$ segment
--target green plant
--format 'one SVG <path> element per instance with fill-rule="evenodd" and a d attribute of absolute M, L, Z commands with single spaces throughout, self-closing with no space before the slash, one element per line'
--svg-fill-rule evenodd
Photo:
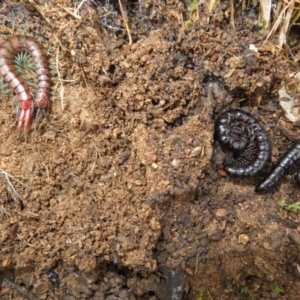
<path fill-rule="evenodd" d="M 275 294 L 276 293 L 279 294 L 280 293 L 284 293 L 284 291 L 282 287 L 277 283 L 276 283 L 273 290 Z"/>
<path fill-rule="evenodd" d="M 248 293 L 248 288 L 246 286 L 242 286 L 240 289 L 240 293 L 245 295 L 246 294 Z"/>
<path fill-rule="evenodd" d="M 280 212 L 282 212 L 285 207 L 287 206 L 286 202 L 287 198 L 286 197 L 281 200 L 279 202 L 278 200 L 278 204 L 280 208 Z"/>
<path fill-rule="evenodd" d="M 288 209 L 294 211 L 296 213 L 298 213 L 300 210 L 300 202 L 295 202 L 287 206 Z"/>
<path fill-rule="evenodd" d="M 191 16 L 196 10 L 197 12 L 198 2 L 197 0 L 196 0 L 191 0 L 189 5 L 190 15 Z"/>
<path fill-rule="evenodd" d="M 298 213 L 300 210 L 300 202 L 296 202 L 289 204 L 286 203 L 287 198 L 286 197 L 282 199 L 283 200 L 278 201 L 278 205 L 280 209 L 280 212 L 284 211 L 282 210 L 284 209 L 295 212 L 296 213 Z"/>
<path fill-rule="evenodd" d="M 195 19 L 195 15 L 198 19 L 199 15 L 198 8 L 198 1 L 196 0 L 190 0 L 188 5 L 189 15 L 189 19 L 186 23 L 186 29 L 189 30 L 191 29 L 193 25 L 193 20 Z"/>

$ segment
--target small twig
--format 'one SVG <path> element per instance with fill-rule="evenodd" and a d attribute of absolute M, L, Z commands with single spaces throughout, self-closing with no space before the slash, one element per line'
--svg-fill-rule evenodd
<path fill-rule="evenodd" d="M 60 96 L 61 102 L 61 106 L 63 112 L 64 110 L 64 108 L 63 93 L 64 95 L 63 90 L 64 92 L 63 85 L 61 79 L 59 68 L 59 58 L 58 60 L 59 52 L 59 47 L 57 48 L 56 57 L 56 70 L 58 78 L 55 88 L 56 90 L 58 86 L 59 83 L 61 85 Z"/>
<path fill-rule="evenodd" d="M 0 173 L 4 174 L 8 181 L 10 180 L 7 178 L 10 178 L 14 180 L 25 187 L 29 187 L 29 186 L 23 183 L 14 177 L 12 176 L 8 173 L 2 169 L 0 167 Z"/>
<path fill-rule="evenodd" d="M 73 13 L 74 12 L 70 11 L 71 10 L 62 6 L 63 5 L 58 4 L 59 8 L 60 7 L 64 10 L 69 14 L 74 17 L 80 20 L 81 18 L 82 17 L 78 15 Z"/>
<path fill-rule="evenodd" d="M 56 84 L 56 88 L 55 86 L 56 89 L 59 83 L 61 78 L 59 69 L 58 64 L 59 49 L 59 47 L 57 48 L 56 57 L 56 71 L 58 76 L 58 80 Z"/>
<path fill-rule="evenodd" d="M 9 216 L 11 216 L 11 214 L 5 210 L 5 207 L 4 209 L 3 204 L 1 208 L 0 207 L 0 212 L 1 212 Z"/>
<path fill-rule="evenodd" d="M 118 0 L 120 8 L 121 13 L 124 23 L 127 33 L 128 34 L 129 42 L 128 46 L 131 46 L 132 44 L 132 39 L 130 31 L 128 24 L 127 19 L 125 15 L 121 0 Z"/>
<path fill-rule="evenodd" d="M 81 7 L 87 0 L 82 0 L 81 2 L 76 9 L 75 8 L 74 14 L 77 15 L 79 10 Z"/>
<path fill-rule="evenodd" d="M 127 46 L 122 52 L 114 61 L 115 62 L 119 60 L 121 58 L 126 56 L 132 45 L 132 39 L 130 31 L 128 24 L 127 19 L 125 15 L 121 0 L 118 0 L 121 13 L 123 20 L 127 33 L 129 40 L 129 42 Z"/>
<path fill-rule="evenodd" d="M 96 150 L 96 159 L 99 155 L 100 160 L 102 160 L 102 158 L 100 150 L 95 144 L 92 140 L 91 142 L 95 148 Z"/>
<path fill-rule="evenodd" d="M 82 66 L 80 64 L 80 66 L 82 73 L 85 84 L 85 88 L 86 87 L 88 86 L 85 76 L 84 70 Z"/>
<path fill-rule="evenodd" d="M 64 87 L 61 83 L 60 91 L 59 91 L 61 102 L 61 108 L 63 112 L 64 110 Z"/>
<path fill-rule="evenodd" d="M 44 165 L 44 166 L 46 170 L 48 181 L 50 179 L 49 175 L 49 171 L 47 165 Z"/>
<path fill-rule="evenodd" d="M 16 283 L 11 279 L 7 277 L 4 277 L 3 281 L 13 289 L 17 291 L 24 297 L 31 300 L 38 300 L 38 298 L 32 293 L 28 291 L 24 288 L 23 287 Z"/>
<path fill-rule="evenodd" d="M 234 0 L 230 0 L 230 24 L 234 30 L 235 29 L 234 14 L 234 10 L 235 12 L 234 7 Z"/>
<path fill-rule="evenodd" d="M 208 289 L 208 293 L 210 300 L 214 300 L 213 299 Z"/>

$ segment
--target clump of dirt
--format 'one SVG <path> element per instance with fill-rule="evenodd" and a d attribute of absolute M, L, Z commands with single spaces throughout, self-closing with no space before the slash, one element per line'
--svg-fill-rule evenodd
<path fill-rule="evenodd" d="M 261 178 L 239 179 L 218 176 L 218 171 L 225 155 L 214 140 L 214 121 L 219 113 L 229 108 L 241 108 L 253 114 L 266 128 L 273 146 L 272 158 L 274 162 L 299 135 L 299 124 L 288 120 L 278 101 L 278 91 L 284 85 L 287 92 L 295 98 L 293 113 L 297 115 L 299 107 L 299 86 L 296 67 L 283 58 L 277 48 L 275 39 L 263 44 L 264 37 L 256 26 L 256 17 L 236 5 L 235 28 L 230 28 L 229 2 L 216 5 L 214 14 L 208 22 L 206 3 L 200 4 L 196 13 L 186 2 L 169 1 L 133 2 L 123 4 L 133 41 L 128 48 L 128 38 L 117 2 L 71 1 L 40 1 L 41 7 L 19 1 L 19 5 L 4 0 L 0 8 L 1 40 L 11 35 L 24 34 L 32 36 L 41 42 L 49 54 L 54 75 L 52 84 L 56 89 L 49 123 L 40 122 L 27 141 L 19 141 L 11 101 L 12 95 L 2 97 L 0 113 L 2 124 L 0 135 L 1 174 L 0 277 L 2 298 L 59 299 L 174 299 L 225 298 L 296 299 L 299 291 L 299 215 L 287 208 L 289 204 L 299 202 L 298 190 L 286 179 L 274 193 L 256 194 L 253 187 Z M 277 202 L 284 199 L 281 211 Z"/>

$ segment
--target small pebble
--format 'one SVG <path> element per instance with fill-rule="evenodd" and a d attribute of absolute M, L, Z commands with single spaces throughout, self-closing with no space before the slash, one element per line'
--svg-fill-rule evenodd
<path fill-rule="evenodd" d="M 220 231 L 216 233 L 209 237 L 211 238 L 208 238 L 212 241 L 216 241 L 214 242 L 219 241 L 222 239 L 223 235 L 224 234 Z"/>
<path fill-rule="evenodd" d="M 171 163 L 172 166 L 176 168 L 179 166 L 177 165 L 179 165 L 177 160 L 175 159 L 173 159 Z"/>
<path fill-rule="evenodd" d="M 188 275 L 193 276 L 194 274 L 194 272 L 191 268 L 187 267 L 186 266 L 185 271 Z"/>
<path fill-rule="evenodd" d="M 189 156 L 190 157 L 195 157 L 200 155 L 202 151 L 203 147 L 201 146 L 197 146 L 199 147 L 194 148 L 191 152 Z"/>
<path fill-rule="evenodd" d="M 263 245 L 264 249 L 269 250 L 273 250 L 273 249 L 268 242 L 264 242 Z"/>
<path fill-rule="evenodd" d="M 268 212 L 267 215 L 268 219 L 274 221 L 280 221 L 281 218 L 280 217 L 276 212 L 272 211 L 273 212 Z"/>
<path fill-rule="evenodd" d="M 155 163 L 152 163 L 152 167 L 155 169 L 159 168 L 157 167 L 159 166 Z"/>
<path fill-rule="evenodd" d="M 216 216 L 221 218 L 225 217 L 227 212 L 226 209 L 222 208 L 217 209 L 215 210 L 215 214 Z"/>
<path fill-rule="evenodd" d="M 281 241 L 279 240 L 275 240 L 275 241 L 271 243 L 271 248 L 275 250 L 279 248 L 281 245 Z"/>
<path fill-rule="evenodd" d="M 300 250 L 300 235 L 296 230 L 292 230 L 294 231 L 289 232 L 288 236 L 290 239 L 290 241 L 291 239 L 299 250 Z"/>
<path fill-rule="evenodd" d="M 239 243 L 245 245 L 248 243 L 250 239 L 248 238 L 250 237 L 245 234 L 241 234 L 240 236 L 239 234 L 238 241 Z"/>
<path fill-rule="evenodd" d="M 156 154 L 152 154 L 151 157 L 151 161 L 155 163 L 156 161 L 157 163 L 157 155 Z"/>

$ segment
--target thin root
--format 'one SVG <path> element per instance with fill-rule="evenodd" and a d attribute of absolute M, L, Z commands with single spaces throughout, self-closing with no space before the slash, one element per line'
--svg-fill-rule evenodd
<path fill-rule="evenodd" d="M 7 188 L 12 197 L 15 201 L 20 201 L 24 207 L 25 205 L 24 201 L 22 197 L 18 192 L 11 181 L 12 180 L 13 180 L 18 183 L 25 187 L 27 187 L 29 186 L 25 184 L 20 181 L 2 169 L 0 169 L 0 174 L 2 175 L 1 177 L 7 182 L 8 186 Z"/>

